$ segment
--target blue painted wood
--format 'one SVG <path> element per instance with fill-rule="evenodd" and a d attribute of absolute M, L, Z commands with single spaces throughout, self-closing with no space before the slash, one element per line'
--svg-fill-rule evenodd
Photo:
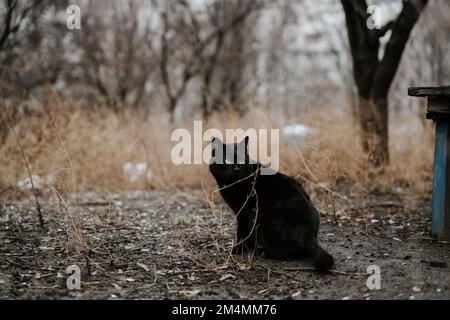
<path fill-rule="evenodd" d="M 432 236 L 442 239 L 444 238 L 444 233 L 449 226 L 445 227 L 445 216 L 450 204 L 450 200 L 445 198 L 450 197 L 450 190 L 446 190 L 450 177 L 448 177 L 449 154 L 450 154 L 449 145 L 449 121 L 437 121 L 436 124 L 435 149 L 434 174 L 433 199 L 432 208 Z"/>
<path fill-rule="evenodd" d="M 450 240 L 450 86 L 445 87 L 426 87 L 410 88 L 408 92 L 409 96 L 428 97 L 427 118 L 433 120 L 436 124 L 435 151 L 434 178 L 432 212 L 432 235 L 440 239 Z"/>

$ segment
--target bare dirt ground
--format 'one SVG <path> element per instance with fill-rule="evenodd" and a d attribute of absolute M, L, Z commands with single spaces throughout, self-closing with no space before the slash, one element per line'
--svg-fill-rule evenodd
<path fill-rule="evenodd" d="M 435 241 L 429 238 L 430 212 L 430 201 L 425 199 L 411 199 L 382 195 L 375 195 L 344 199 L 331 196 L 315 196 L 315 202 L 322 213 L 320 237 L 322 245 L 334 255 L 337 263 L 335 270 L 325 275 L 316 273 L 306 261 L 286 262 L 267 260 L 252 256 L 236 257 L 229 254 L 234 238 L 234 216 L 218 198 L 214 203 L 205 201 L 206 195 L 201 191 L 171 193 L 151 192 L 138 192 L 102 197 L 92 194 L 84 194 L 63 202 L 51 197 L 41 200 L 46 224 L 45 230 L 39 227 L 32 197 L 19 200 L 0 200 L 0 299 L 253 299 L 450 299 L 449 274 L 450 248 L 448 243 Z M 78 265 L 81 270 L 81 290 L 68 290 L 66 284 L 68 265 Z M 378 265 L 381 270 L 381 290 L 369 290 L 366 285 L 369 265 Z"/>

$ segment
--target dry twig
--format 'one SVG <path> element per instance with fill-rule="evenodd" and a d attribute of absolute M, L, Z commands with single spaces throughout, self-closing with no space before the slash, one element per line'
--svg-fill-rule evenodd
<path fill-rule="evenodd" d="M 9 110 L 3 92 L 2 93 L 3 106 L 5 111 L 5 120 L 14 136 L 20 149 L 22 157 L 27 169 L 28 174 L 32 188 L 35 201 L 36 208 L 41 228 L 45 225 L 43 217 L 40 203 L 38 198 L 38 194 L 33 178 L 31 169 L 28 161 L 26 156 L 24 148 L 16 131 L 11 122 L 9 115 Z"/>

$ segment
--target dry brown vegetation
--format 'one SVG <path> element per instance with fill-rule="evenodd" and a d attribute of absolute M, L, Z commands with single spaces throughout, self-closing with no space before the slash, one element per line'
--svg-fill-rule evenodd
<path fill-rule="evenodd" d="M 0 5 L 0 244 L 0 298 L 222 298 L 344 298 L 368 299 L 370 293 L 359 290 L 365 281 L 365 267 L 374 263 L 381 265 L 387 287 L 370 297 L 419 298 L 442 298 L 448 291 L 447 248 L 429 239 L 431 210 L 430 202 L 433 174 L 433 123 L 424 119 L 424 101 L 406 99 L 407 88 L 414 85 L 442 85 L 448 82 L 447 40 L 450 31 L 445 14 L 450 8 L 444 0 L 431 1 L 410 36 L 398 70 L 392 86 L 397 67 L 382 68 L 386 74 L 372 83 L 383 87 L 381 108 L 389 113 L 389 165 L 375 167 L 363 150 L 360 126 L 364 127 L 364 101 L 369 98 L 360 90 L 370 82 L 358 79 L 357 73 L 374 73 L 380 63 L 393 60 L 393 51 L 378 41 L 380 31 L 364 31 L 363 48 L 352 48 L 352 29 L 365 28 L 365 24 L 344 23 L 349 12 L 344 6 L 362 6 L 364 14 L 367 2 L 335 1 L 264 1 L 215 0 L 195 5 L 198 1 L 78 1 L 82 14 L 81 30 L 68 30 L 64 19 L 69 1 L 9 0 Z M 311 195 L 321 215 L 320 241 L 338 261 L 330 275 L 318 275 L 301 263 L 269 261 L 256 254 L 241 257 L 230 254 L 235 240 L 236 217 L 220 200 L 219 191 L 206 165 L 175 165 L 171 159 L 173 128 L 185 128 L 192 132 L 195 120 L 205 119 L 202 129 L 279 129 L 292 124 L 302 124 L 312 128 L 312 133 L 297 143 L 280 133 L 280 170 L 300 180 Z M 73 264 L 84 267 L 81 292 L 66 290 L 66 267 Z M 145 164 L 144 172 L 134 182 L 124 170 L 124 164 Z M 359 50 L 368 53 L 374 68 L 352 59 Z M 381 29 L 399 34 L 391 22 Z M 393 3 L 381 1 L 393 13 L 396 9 Z M 399 64 L 398 46 L 394 46 L 394 61 Z M 380 95 L 368 97 L 378 104 Z M 382 61 L 375 52 L 385 51 Z M 412 8 L 406 1 L 402 8 Z"/>
<path fill-rule="evenodd" d="M 74 193 L 90 191 L 105 193 L 136 189 L 157 189 L 168 190 L 198 188 L 214 186 L 206 165 L 174 165 L 169 156 L 173 145 L 170 141 L 171 130 L 165 113 L 155 113 L 145 116 L 137 112 L 116 113 L 105 108 L 92 110 L 63 102 L 56 98 L 48 99 L 33 116 L 19 118 L 14 125 L 24 146 L 33 174 L 48 182 L 40 183 L 42 192 L 51 191 L 51 187 L 64 193 Z M 304 123 L 315 130 L 302 144 L 291 143 L 280 134 L 280 154 L 281 170 L 304 181 L 309 188 L 330 191 L 341 181 L 349 182 L 360 192 L 370 192 L 377 189 L 382 192 L 398 192 L 426 196 L 431 192 L 433 149 L 433 129 L 431 124 L 423 123 L 413 127 L 411 116 L 391 114 L 391 164 L 383 169 L 370 169 L 360 145 L 358 127 L 347 114 L 340 114 L 330 106 L 327 111 L 300 118 L 293 118 L 277 124 L 263 109 L 255 107 L 243 117 L 231 113 L 214 114 L 204 127 L 224 128 L 255 128 L 278 128 L 289 123 Z M 17 141 L 8 133 L 0 147 L 0 185 L 3 192 L 16 189 L 17 182 L 27 177 L 26 167 L 23 163 Z M 147 163 L 151 172 L 147 179 L 131 184 L 123 172 L 123 164 L 129 161 Z M 193 130 L 194 117 L 182 121 L 174 126 Z"/>

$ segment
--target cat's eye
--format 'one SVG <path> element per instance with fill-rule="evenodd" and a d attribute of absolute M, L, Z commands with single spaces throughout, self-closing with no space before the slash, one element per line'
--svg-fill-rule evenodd
<path fill-rule="evenodd" d="M 232 161 L 228 160 L 230 159 L 225 159 L 225 163 L 228 164 L 232 164 Z"/>

